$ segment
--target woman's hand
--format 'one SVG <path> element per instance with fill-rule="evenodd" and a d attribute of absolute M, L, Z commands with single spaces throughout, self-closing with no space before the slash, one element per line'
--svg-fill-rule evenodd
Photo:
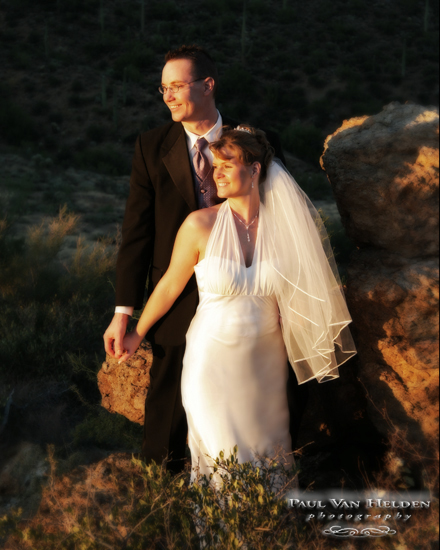
<path fill-rule="evenodd" d="M 135 353 L 143 339 L 136 331 L 134 331 L 125 335 L 123 341 L 123 345 L 124 351 L 118 362 L 118 364 L 126 361 Z"/>

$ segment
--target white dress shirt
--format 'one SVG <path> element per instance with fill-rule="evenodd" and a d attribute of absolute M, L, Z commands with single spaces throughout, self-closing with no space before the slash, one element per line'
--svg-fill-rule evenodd
<path fill-rule="evenodd" d="M 195 146 L 196 142 L 199 138 L 205 138 L 209 144 L 220 138 L 223 122 L 221 114 L 218 111 L 218 118 L 216 124 L 202 136 L 191 132 L 185 128 L 188 151 L 192 162 L 191 163 L 194 172 L 193 160 L 197 150 Z M 123 313 L 131 316 L 133 315 L 134 307 L 128 306 L 117 306 L 115 309 L 115 313 Z M 207 147 L 205 153 L 211 164 L 213 161 L 213 154 Z"/>

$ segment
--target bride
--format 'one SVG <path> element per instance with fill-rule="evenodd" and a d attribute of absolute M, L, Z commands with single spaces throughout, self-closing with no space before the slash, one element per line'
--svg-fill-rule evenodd
<path fill-rule="evenodd" d="M 256 461 L 261 456 L 271 457 L 281 449 L 287 455 L 292 452 L 286 389 L 289 360 L 300 384 L 315 379 L 320 383 L 338 377 L 338 366 L 357 353 L 347 326 L 351 323 L 329 241 L 319 214 L 284 167 L 273 160 L 273 150 L 262 131 L 243 125 L 235 129 L 225 129 L 221 139 L 209 146 L 214 155 L 214 177 L 220 198 L 226 199 L 222 204 L 193 212 L 184 222 L 177 235 L 170 266 L 150 297 L 135 330 L 124 338 L 124 362 L 134 353 L 149 330 L 171 307 L 195 271 L 199 292 L 199 306 L 188 331 L 182 376 L 182 396 L 188 422 L 188 439 L 192 460 L 192 480 L 199 474 L 211 475 L 215 457 L 223 450 L 228 457 L 238 445 L 238 462 Z"/>

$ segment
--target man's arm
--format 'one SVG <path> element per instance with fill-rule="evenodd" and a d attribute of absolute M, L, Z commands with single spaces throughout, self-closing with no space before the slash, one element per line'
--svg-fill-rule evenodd
<path fill-rule="evenodd" d="M 123 349 L 122 344 L 130 316 L 135 308 L 142 308 L 145 286 L 153 251 L 154 237 L 154 192 L 143 155 L 141 137 L 139 136 L 136 143 L 132 166 L 132 171 L 130 181 L 130 191 L 126 206 L 122 230 L 122 241 L 118 256 L 116 271 L 116 310 L 112 321 L 104 334 L 105 351 L 113 357 L 119 358 Z"/>

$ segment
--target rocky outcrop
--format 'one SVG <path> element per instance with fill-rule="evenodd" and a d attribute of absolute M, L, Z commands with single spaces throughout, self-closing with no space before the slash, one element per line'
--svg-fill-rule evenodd
<path fill-rule="evenodd" d="M 360 246 L 371 246 L 410 258 L 429 257 L 438 254 L 439 245 L 438 194 L 438 111 L 414 105 L 402 105 L 394 103 L 386 107 L 382 113 L 376 116 L 351 119 L 345 122 L 339 130 L 327 138 L 321 163 L 331 182 L 343 223 L 349 236 Z"/>
<path fill-rule="evenodd" d="M 150 370 L 152 363 L 152 359 L 151 346 L 147 343 L 142 343 L 140 348 L 127 363 L 118 364 L 118 361 L 107 355 L 106 360 L 98 374 L 98 384 L 102 397 L 102 406 L 112 413 L 117 412 L 132 421 L 141 424 L 144 422 L 144 415 L 145 401 L 150 383 Z"/>
<path fill-rule="evenodd" d="M 321 163 L 331 183 L 344 226 L 358 247 L 348 268 L 347 299 L 354 322 L 360 361 L 359 377 L 368 395 L 370 417 L 382 433 L 388 433 L 391 423 L 401 430 L 407 430 L 410 441 L 432 445 L 438 440 L 438 252 L 439 248 L 438 221 L 438 126 L 439 116 L 436 110 L 409 104 L 405 105 L 389 104 L 379 115 L 348 120 L 336 133 L 328 137 Z"/>

